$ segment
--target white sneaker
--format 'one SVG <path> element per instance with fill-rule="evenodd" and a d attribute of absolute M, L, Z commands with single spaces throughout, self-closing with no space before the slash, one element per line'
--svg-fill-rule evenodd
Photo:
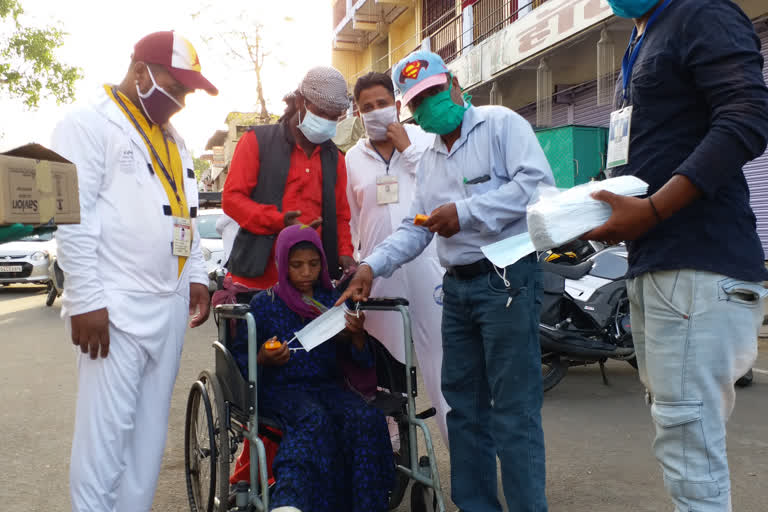
<path fill-rule="evenodd" d="M 290 506 L 284 506 L 273 509 L 272 508 L 272 512 L 301 512 L 298 508 Z"/>

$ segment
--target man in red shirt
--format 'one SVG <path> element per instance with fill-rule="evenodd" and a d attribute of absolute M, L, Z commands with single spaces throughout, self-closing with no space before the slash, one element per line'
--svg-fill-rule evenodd
<path fill-rule="evenodd" d="M 266 289 L 276 283 L 278 275 L 274 257 L 274 242 L 278 233 L 287 226 L 302 223 L 317 228 L 322 238 L 332 277 L 339 278 L 342 272 L 355 264 L 349 223 L 350 212 L 346 194 L 347 179 L 344 158 L 330 139 L 335 135 L 337 122 L 349 106 L 347 86 L 342 74 L 330 67 L 317 67 L 308 71 L 295 94 L 294 107 L 276 125 L 256 126 L 241 137 L 233 156 L 223 193 L 223 210 L 241 226 L 227 264 L 234 282 L 256 289 Z"/>

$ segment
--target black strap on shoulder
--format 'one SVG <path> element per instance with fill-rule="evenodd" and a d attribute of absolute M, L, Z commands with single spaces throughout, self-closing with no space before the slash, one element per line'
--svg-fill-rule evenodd
<path fill-rule="evenodd" d="M 251 198 L 255 203 L 275 205 L 282 212 L 285 188 L 290 170 L 291 154 L 296 143 L 288 126 L 284 122 L 273 125 L 265 125 L 255 126 L 250 129 L 256 137 L 259 149 L 259 176 L 257 184 L 251 192 Z M 338 264 L 338 245 L 336 197 L 335 191 L 339 153 L 338 149 L 332 141 L 328 141 L 321 146 L 322 184 L 322 240 L 332 278 L 337 279 L 342 275 Z M 256 235 L 241 228 L 234 243 L 228 267 L 234 275 L 245 277 L 259 277 L 265 272 L 277 233 L 269 235 Z"/>
<path fill-rule="evenodd" d="M 339 263 L 338 238 L 336 196 L 337 173 L 339 154 L 337 146 L 330 140 L 321 146 L 322 182 L 322 239 L 324 251 L 328 262 L 329 272 L 332 279 L 340 279 L 342 272 Z"/>

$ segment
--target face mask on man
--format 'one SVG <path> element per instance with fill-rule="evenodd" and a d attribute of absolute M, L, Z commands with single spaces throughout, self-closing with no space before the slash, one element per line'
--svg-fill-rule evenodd
<path fill-rule="evenodd" d="M 659 0 L 607 0 L 614 13 L 618 16 L 624 18 L 640 18 L 653 9 L 659 2 Z"/>
<path fill-rule="evenodd" d="M 387 129 L 390 124 L 398 122 L 397 115 L 397 108 L 393 105 L 362 114 L 362 117 L 367 135 L 370 140 L 377 141 L 383 141 L 387 140 Z"/>
<path fill-rule="evenodd" d="M 452 80 L 449 89 L 440 92 L 432 96 L 425 97 L 422 102 L 413 112 L 413 117 L 420 127 L 427 132 L 441 135 L 445 135 L 456 130 L 463 120 L 464 113 L 469 107 L 469 96 L 465 95 L 466 105 L 459 105 L 454 102 L 451 95 L 453 85 Z"/>
<path fill-rule="evenodd" d="M 298 128 L 311 143 L 316 144 L 321 144 L 327 141 L 336 135 L 337 125 L 337 121 L 332 121 L 313 114 L 307 107 L 303 121 L 301 118 L 301 113 L 299 112 L 299 123 Z"/>
<path fill-rule="evenodd" d="M 179 102 L 170 94 L 157 84 L 151 70 L 147 65 L 148 72 L 153 84 L 147 93 L 141 93 L 138 83 L 136 85 L 137 90 L 142 109 L 149 120 L 153 123 L 161 126 L 166 124 L 174 114 L 183 109 L 184 105 Z"/>

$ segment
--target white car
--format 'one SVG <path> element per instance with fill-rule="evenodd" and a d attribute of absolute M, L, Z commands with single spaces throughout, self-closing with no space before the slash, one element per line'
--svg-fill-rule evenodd
<path fill-rule="evenodd" d="M 0 244 L 0 284 L 6 285 L 11 284 L 46 284 L 50 281 L 49 272 L 49 263 L 56 253 L 56 243 L 53 233 L 45 233 L 28 236 L 18 241 L 9 242 Z"/>
<path fill-rule="evenodd" d="M 216 208 L 214 209 L 204 209 L 199 211 L 196 221 L 198 231 L 200 237 L 201 247 L 209 276 L 218 269 L 224 267 L 225 263 L 224 258 L 225 253 L 222 238 L 216 229 L 216 222 L 224 215 L 223 210 Z M 209 284 L 209 290 L 216 291 L 216 283 L 214 279 Z"/>

